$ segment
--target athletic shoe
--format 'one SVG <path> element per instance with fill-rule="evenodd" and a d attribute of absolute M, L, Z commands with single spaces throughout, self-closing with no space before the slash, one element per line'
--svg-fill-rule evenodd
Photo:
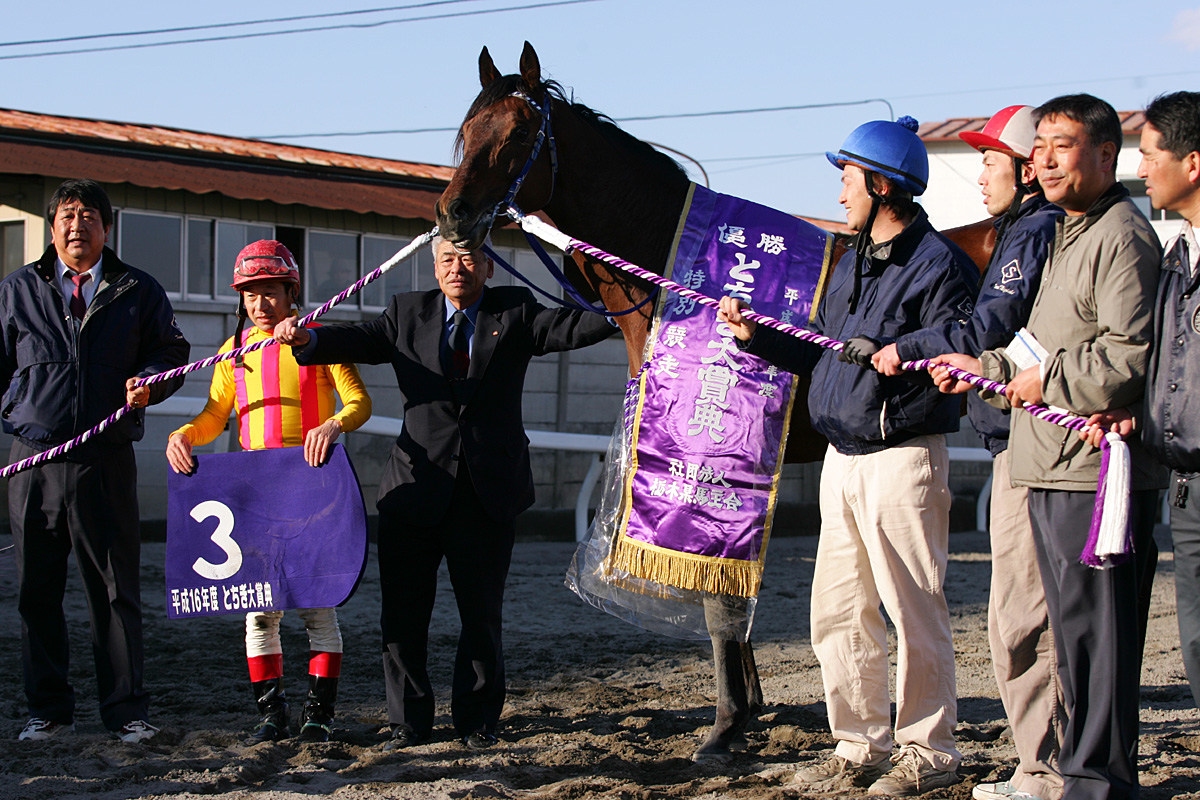
<path fill-rule="evenodd" d="M 972 791 L 972 799 L 977 800 L 1042 800 L 1044 799 L 1034 794 L 1018 791 L 1008 780 L 997 783 L 985 783 L 976 785 Z"/>
<path fill-rule="evenodd" d="M 802 786 L 806 791 L 816 793 L 829 793 L 844 792 L 869 786 L 888 771 L 889 763 L 886 759 L 875 764 L 859 764 L 835 754 L 821 762 L 798 769 L 793 777 L 793 782 Z"/>
<path fill-rule="evenodd" d="M 61 724 L 40 718 L 31 718 L 17 738 L 21 741 L 43 741 L 54 738 L 62 734 L 74 731 L 74 723 Z"/>
<path fill-rule="evenodd" d="M 127 723 L 119 730 L 115 732 L 116 737 L 125 743 L 139 743 L 149 739 L 156 735 L 160 730 L 144 720 L 134 720 Z"/>
<path fill-rule="evenodd" d="M 947 787 L 959 782 L 960 778 L 954 770 L 940 770 L 929 762 L 913 747 L 904 747 L 892 759 L 892 768 L 869 787 L 868 794 L 901 797 L 918 795 L 933 789 Z"/>

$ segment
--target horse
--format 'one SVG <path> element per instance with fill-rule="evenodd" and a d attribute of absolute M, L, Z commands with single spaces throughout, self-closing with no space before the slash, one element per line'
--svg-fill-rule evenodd
<path fill-rule="evenodd" d="M 567 234 L 659 274 L 664 270 L 691 181 L 675 160 L 626 132 L 605 115 L 567 99 L 560 84 L 543 78 L 535 48 L 525 41 L 518 74 L 500 75 L 486 47 L 479 55 L 480 92 L 470 106 L 456 138 L 457 169 L 434 208 L 441 236 L 469 250 L 480 246 L 494 223 L 497 207 L 510 201 L 526 212 L 543 211 Z M 712 636 L 718 696 L 714 725 L 692 759 L 724 760 L 745 743 L 744 729 L 764 702 L 750 642 Z M 576 288 L 593 303 L 599 299 L 610 312 L 628 311 L 647 298 L 652 285 L 576 251 L 566 273 Z M 810 427 L 807 404 L 808 378 L 802 375 L 796 392 L 785 460 L 790 463 L 815 462 L 823 457 L 828 443 Z M 631 376 L 639 369 L 652 320 L 651 303 L 616 319 L 624 335 Z M 981 269 L 986 265 L 996 234 L 989 220 L 946 233 L 964 244 Z M 726 616 L 746 612 L 732 597 L 705 603 L 709 631 L 719 630 Z M 846 235 L 836 238 L 833 264 L 847 246 Z"/>

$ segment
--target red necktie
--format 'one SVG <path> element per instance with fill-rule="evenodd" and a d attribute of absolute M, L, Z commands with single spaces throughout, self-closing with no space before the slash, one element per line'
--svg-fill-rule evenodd
<path fill-rule="evenodd" d="M 86 313 L 87 305 L 83 295 L 83 284 L 87 282 L 91 277 L 90 272 L 80 273 L 69 276 L 74 284 L 74 289 L 70 301 L 70 309 L 73 316 L 78 320 L 82 320 Z"/>

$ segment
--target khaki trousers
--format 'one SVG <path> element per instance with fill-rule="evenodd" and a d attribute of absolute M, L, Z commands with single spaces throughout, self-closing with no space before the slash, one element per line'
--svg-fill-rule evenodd
<path fill-rule="evenodd" d="M 877 763 L 890 755 L 894 743 L 915 748 L 939 769 L 954 770 L 962 758 L 953 741 L 957 713 L 953 642 L 943 584 L 948 555 L 948 519 L 951 497 L 948 486 L 948 452 L 943 435 L 920 437 L 875 454 L 846 456 L 829 447 L 824 461 L 820 492 L 821 528 L 811 602 L 812 644 L 821 666 L 829 720 L 838 755 L 857 763 Z M 891 733 L 887 633 L 881 603 L 897 632 L 895 735 Z"/>
<path fill-rule="evenodd" d="M 1006 450 L 994 459 L 990 521 L 992 569 L 988 618 L 989 641 L 998 688 L 1012 731 L 1018 759 L 1010 784 L 1020 791 L 1048 800 L 1058 800 L 1062 795 L 1063 778 L 1056 768 L 1063 721 L 1055 652 L 1028 505 L 1028 489 L 1010 485 L 1010 453 Z"/>

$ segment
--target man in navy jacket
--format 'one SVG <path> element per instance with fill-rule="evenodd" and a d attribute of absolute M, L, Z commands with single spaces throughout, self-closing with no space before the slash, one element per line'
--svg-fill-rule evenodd
<path fill-rule="evenodd" d="M 181 378 L 137 388 L 137 379 L 184 365 L 190 350 L 163 289 L 150 275 L 125 264 L 105 245 L 114 217 L 105 191 L 92 180 L 67 180 L 56 190 L 46 210 L 54 241 L 41 258 L 0 281 L 0 386 L 4 387 L 4 431 L 14 434 L 13 463 L 49 449 L 87 431 L 127 402 L 136 409 L 79 447 L 9 478 L 9 512 L 16 554 L 25 687 L 31 718 L 18 738 L 41 742 L 74 729 L 75 696 L 68 675 L 68 630 L 62 607 L 69 555 L 73 550 L 88 602 L 102 724 L 125 742 L 137 743 L 158 732 L 147 722 L 149 697 L 143 686 L 143 650 L 140 596 L 140 549 L 136 465 L 132 443 L 143 438 L 145 405 L 165 400 L 182 382 Z"/>
<path fill-rule="evenodd" d="M 861 233 L 836 267 L 813 329 L 849 343 L 840 356 L 743 319 L 735 298 L 722 298 L 720 315 L 748 351 L 794 373 L 812 372 L 809 406 L 812 425 L 831 442 L 822 468 L 820 499 L 822 527 L 812 590 L 811 637 L 822 671 L 830 727 L 838 746 L 831 758 L 799 769 L 795 779 L 809 792 L 906 796 L 954 784 L 961 755 L 955 746 L 956 702 L 953 644 L 943 587 L 948 557 L 949 508 L 948 455 L 944 434 L 958 429 L 958 404 L 941 397 L 928 378 L 888 377 L 838 361 L 866 366 L 879 345 L 911 332 L 967 319 L 978 273 L 968 256 L 934 230 L 913 196 L 923 193 L 928 175 L 928 158 L 910 117 L 899 121 L 862 124 L 829 159 L 843 171 L 841 198 L 850 226 Z M 898 659 L 895 734 L 892 730 L 886 626 L 880 604 L 897 629 Z"/>

